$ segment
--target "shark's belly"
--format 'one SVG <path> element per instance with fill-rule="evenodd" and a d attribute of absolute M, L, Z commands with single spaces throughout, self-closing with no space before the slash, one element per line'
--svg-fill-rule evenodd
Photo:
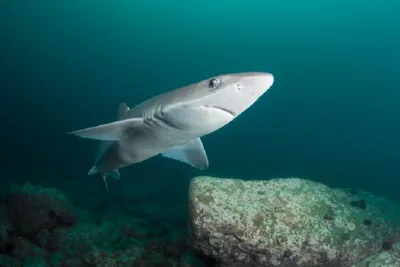
<path fill-rule="evenodd" d="M 174 146 L 186 143 L 186 142 L 193 137 L 185 135 L 185 134 L 178 130 L 170 128 L 157 128 L 145 127 L 140 131 L 136 130 L 136 132 L 132 133 L 125 139 L 118 141 L 118 155 L 123 165 L 122 167 L 136 163 L 138 163 L 158 155 Z"/>

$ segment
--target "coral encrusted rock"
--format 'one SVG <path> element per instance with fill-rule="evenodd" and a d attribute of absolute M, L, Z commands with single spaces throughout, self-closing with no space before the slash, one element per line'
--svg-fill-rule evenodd
<path fill-rule="evenodd" d="M 32 185 L 28 183 L 21 186 L 13 185 L 7 197 L 7 201 L 9 216 L 15 228 L 19 231 L 21 235 L 34 235 L 44 229 L 53 230 L 51 229 L 62 227 L 68 227 L 74 225 L 76 219 L 73 210 L 73 208 L 65 194 L 61 190 Z"/>
<path fill-rule="evenodd" d="M 189 220 L 194 247 L 205 255 L 213 258 L 222 266 L 232 266 L 236 264 L 246 264 L 246 266 L 295 266 L 302 267 L 325 266 L 351 266 L 381 251 L 385 240 L 392 240 L 396 234 L 396 222 L 400 222 L 399 207 L 386 200 L 364 192 L 356 193 L 346 190 L 334 189 L 317 182 L 295 178 L 282 178 L 263 181 L 245 181 L 237 179 L 224 179 L 212 177 L 196 177 L 191 182 L 189 193 Z"/>

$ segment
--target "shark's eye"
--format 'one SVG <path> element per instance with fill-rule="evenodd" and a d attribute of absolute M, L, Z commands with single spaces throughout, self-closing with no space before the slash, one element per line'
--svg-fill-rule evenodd
<path fill-rule="evenodd" d="M 207 87 L 213 89 L 215 89 L 220 84 L 220 80 L 216 78 L 213 78 L 208 81 L 207 82 Z"/>

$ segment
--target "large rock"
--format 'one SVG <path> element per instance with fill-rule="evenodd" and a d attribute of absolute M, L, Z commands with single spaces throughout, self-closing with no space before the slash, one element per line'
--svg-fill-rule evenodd
<path fill-rule="evenodd" d="M 236 179 L 223 179 L 211 177 L 197 177 L 191 181 L 189 196 L 189 217 L 194 247 L 203 253 L 217 260 L 221 266 L 234 266 L 234 264 L 248 264 L 245 266 L 351 266 L 383 250 L 386 243 L 394 241 L 396 227 L 393 222 L 400 222 L 400 209 L 389 201 L 364 192 L 358 193 L 352 190 L 332 189 L 320 183 L 297 178 L 277 179 L 266 181 L 244 181 Z"/>

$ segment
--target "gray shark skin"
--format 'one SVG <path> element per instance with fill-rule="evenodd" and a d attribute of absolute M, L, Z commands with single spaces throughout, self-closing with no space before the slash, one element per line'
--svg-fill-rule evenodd
<path fill-rule="evenodd" d="M 166 157 L 181 161 L 199 169 L 207 169 L 209 164 L 202 142 L 200 138 L 217 130 L 229 123 L 247 109 L 255 102 L 272 86 L 274 79 L 273 74 L 260 72 L 250 72 L 248 73 L 226 74 L 214 77 L 177 89 L 155 96 L 130 109 L 126 104 L 122 103 L 119 108 L 119 115 L 117 120 L 113 122 L 68 133 L 83 138 L 102 140 L 100 152 L 93 167 L 88 174 L 100 173 L 104 179 L 108 176 L 119 179 L 118 169 L 140 162 L 160 154 Z"/>

